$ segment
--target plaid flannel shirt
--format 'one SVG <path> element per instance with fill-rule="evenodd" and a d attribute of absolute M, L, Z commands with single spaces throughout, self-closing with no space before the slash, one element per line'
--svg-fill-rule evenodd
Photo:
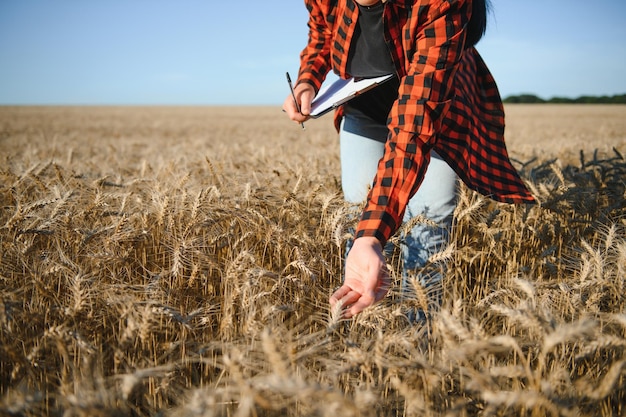
<path fill-rule="evenodd" d="M 468 187 L 497 201 L 512 203 L 531 203 L 535 201 L 509 160 L 504 140 L 504 109 L 495 81 L 475 48 L 465 46 L 465 29 L 471 15 L 471 0 L 386 0 L 383 15 L 386 41 L 401 81 L 397 98 L 388 117 L 389 138 L 357 229 L 356 237 L 374 236 L 384 244 L 400 226 L 407 203 L 420 186 L 429 162 L 429 153 L 432 148 L 451 166 Z M 302 53 L 298 82 L 310 83 L 317 91 L 331 68 L 343 79 L 350 76 L 346 71 L 348 55 L 358 16 L 358 7 L 353 0 L 305 0 L 309 15 L 309 41 Z M 343 114 L 339 108 L 334 119 L 336 127 Z"/>

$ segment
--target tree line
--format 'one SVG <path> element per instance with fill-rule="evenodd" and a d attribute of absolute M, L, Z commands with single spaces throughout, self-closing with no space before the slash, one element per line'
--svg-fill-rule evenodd
<path fill-rule="evenodd" d="M 558 97 L 553 97 L 547 100 L 533 94 L 521 94 L 519 95 L 512 95 L 507 97 L 502 101 L 505 103 L 516 103 L 533 104 L 537 103 L 570 104 L 626 104 L 626 94 L 615 95 L 609 96 L 605 95 L 601 96 L 581 96 L 576 98 Z"/>

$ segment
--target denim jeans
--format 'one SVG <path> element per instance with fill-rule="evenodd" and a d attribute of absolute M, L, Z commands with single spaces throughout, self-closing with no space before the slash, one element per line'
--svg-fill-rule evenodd
<path fill-rule="evenodd" d="M 401 244 L 403 289 L 410 287 L 406 280 L 415 279 L 424 289 L 439 284 L 441 279 L 441 268 L 424 268 L 431 256 L 443 250 L 448 242 L 458 195 L 458 176 L 437 153 L 432 150 L 430 163 L 422 183 L 416 194 L 409 201 L 403 220 L 405 223 L 415 217 L 420 215 L 429 220 L 430 224 L 419 222 L 400 238 Z M 373 132 L 385 136 L 376 140 L 346 130 L 346 117 L 341 123 L 340 136 L 341 184 L 345 200 L 357 206 L 364 202 L 377 170 L 378 163 L 384 152 L 384 141 L 387 129 L 349 129 L 361 132 Z M 348 124 L 356 122 L 353 120 L 348 120 Z M 348 242 L 348 252 L 352 242 Z M 362 124 L 363 120 L 359 118 L 358 123 Z"/>

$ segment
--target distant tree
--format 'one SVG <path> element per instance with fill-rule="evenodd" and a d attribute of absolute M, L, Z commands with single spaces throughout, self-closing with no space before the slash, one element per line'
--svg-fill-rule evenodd
<path fill-rule="evenodd" d="M 573 100 L 573 99 L 565 97 L 552 97 L 554 98 L 550 98 L 547 102 L 553 104 L 567 104 L 575 102 Z"/>
<path fill-rule="evenodd" d="M 534 104 L 539 103 L 562 104 L 626 104 L 626 94 L 615 95 L 611 96 L 592 96 L 584 95 L 576 98 L 558 97 L 553 97 L 547 100 L 545 100 L 533 94 L 525 93 L 518 95 L 512 95 L 507 97 L 502 101 L 505 103 L 511 103 Z"/>
<path fill-rule="evenodd" d="M 522 95 L 518 95 L 510 96 L 503 100 L 506 103 L 543 103 L 546 101 L 541 98 L 535 95 L 531 94 L 520 94 Z"/>

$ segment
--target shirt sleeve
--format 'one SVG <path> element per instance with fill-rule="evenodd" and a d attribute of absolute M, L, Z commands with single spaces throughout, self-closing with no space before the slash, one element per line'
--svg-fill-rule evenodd
<path fill-rule="evenodd" d="M 323 7 L 318 0 L 305 0 L 305 4 L 309 13 L 308 27 L 309 29 L 309 36 L 307 44 L 300 54 L 300 67 L 297 84 L 304 82 L 309 83 L 318 91 L 330 68 L 330 44 L 332 36 L 331 30 L 326 19 Z"/>
<path fill-rule="evenodd" d="M 461 0 L 416 2 L 411 13 L 419 13 L 420 29 L 416 29 L 413 35 L 416 39 L 403 39 L 404 45 L 414 45 L 414 50 L 405 51 L 410 60 L 406 75 L 401 81 L 398 98 L 392 108 L 388 125 L 390 132 L 383 157 L 380 162 L 374 182 L 357 228 L 356 237 L 374 236 L 384 244 L 396 231 L 399 227 L 409 200 L 415 193 L 421 184 L 429 162 L 429 152 L 441 127 L 443 119 L 450 106 L 454 93 L 453 79 L 464 48 L 465 28 L 470 16 L 471 3 Z"/>

